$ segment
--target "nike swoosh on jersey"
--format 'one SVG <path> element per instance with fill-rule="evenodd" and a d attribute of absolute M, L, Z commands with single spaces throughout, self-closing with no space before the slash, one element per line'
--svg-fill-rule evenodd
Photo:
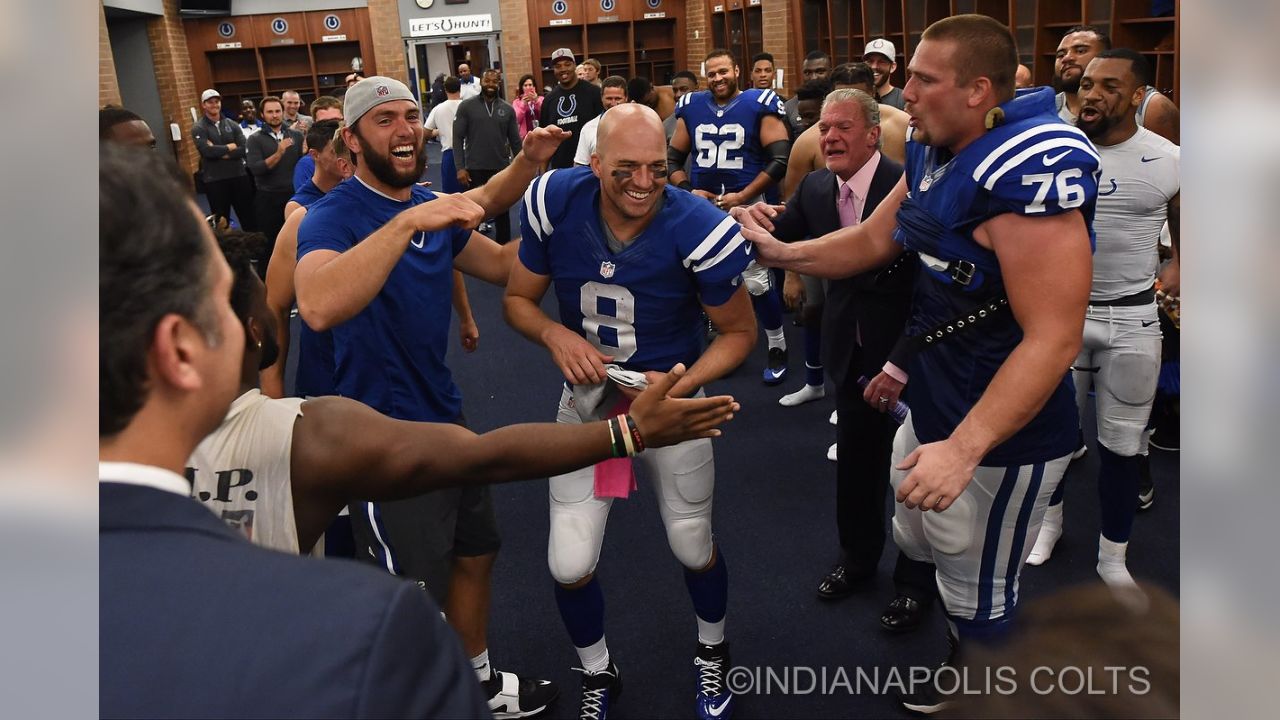
<path fill-rule="evenodd" d="M 1158 321 L 1159 320 L 1155 321 L 1145 321 L 1141 322 L 1142 327 L 1148 327 L 1157 323 Z"/>
<path fill-rule="evenodd" d="M 1140 159 L 1141 163 L 1146 163 L 1151 162 L 1155 160 L 1161 159 L 1162 156 L 1152 157 L 1154 158 L 1148 158 L 1143 155 Z"/>
<path fill-rule="evenodd" d="M 1072 151 L 1068 150 L 1054 156 L 1045 155 L 1042 159 L 1043 164 L 1047 167 L 1052 165 L 1068 155 Z"/>
<path fill-rule="evenodd" d="M 411 245 L 420 249 L 424 247 L 425 241 L 425 232 L 419 232 L 417 241 L 411 240 Z"/>

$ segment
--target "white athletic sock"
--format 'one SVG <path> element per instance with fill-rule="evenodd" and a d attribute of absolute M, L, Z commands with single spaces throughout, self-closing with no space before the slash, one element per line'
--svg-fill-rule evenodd
<path fill-rule="evenodd" d="M 786 407 L 791 407 L 796 406 L 825 397 L 825 385 L 806 385 L 799 390 L 789 394 L 785 395 L 779 399 L 779 404 Z"/>
<path fill-rule="evenodd" d="M 834 462 L 838 461 L 838 443 L 834 443 L 829 446 L 827 453 L 827 459 Z"/>
<path fill-rule="evenodd" d="M 724 641 L 725 637 L 725 617 L 717 622 L 713 623 L 705 621 L 701 618 L 696 618 L 698 627 L 698 641 L 703 644 L 708 645 L 718 645 Z"/>
<path fill-rule="evenodd" d="M 1048 506 L 1040 529 L 1032 550 L 1027 560 L 1027 564 L 1038 566 L 1049 559 L 1056 543 L 1062 534 L 1063 516 L 1063 503 Z"/>
<path fill-rule="evenodd" d="M 785 351 L 787 347 L 785 339 L 784 327 L 780 327 L 775 329 L 765 329 L 769 349 L 777 347 Z"/>
<path fill-rule="evenodd" d="M 606 639 L 602 636 L 600 640 L 585 648 L 575 648 L 585 671 L 589 673 L 597 673 L 608 669 L 610 662 L 610 658 L 606 643 Z"/>
<path fill-rule="evenodd" d="M 1135 612 L 1145 612 L 1149 600 L 1133 579 L 1126 566 L 1127 542 L 1121 543 L 1112 541 L 1100 534 L 1097 572 L 1119 600 Z"/>
<path fill-rule="evenodd" d="M 492 669 L 490 665 L 488 649 L 486 648 L 483 652 L 471 659 L 471 664 L 477 675 L 479 681 L 482 682 L 489 680 L 492 674 Z"/>

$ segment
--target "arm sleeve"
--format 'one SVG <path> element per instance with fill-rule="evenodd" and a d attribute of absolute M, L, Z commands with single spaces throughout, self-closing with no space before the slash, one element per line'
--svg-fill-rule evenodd
<path fill-rule="evenodd" d="M 438 129 L 437 120 L 438 111 L 440 106 L 438 104 L 430 111 L 424 124 L 424 127 L 430 129 L 434 130 Z"/>
<path fill-rule="evenodd" d="M 300 158 L 294 170 L 292 181 L 295 193 L 300 191 L 311 178 L 314 173 L 314 161 L 309 154 L 304 154 Z"/>
<path fill-rule="evenodd" d="M 237 147 L 230 154 L 230 158 L 235 159 L 244 159 L 246 156 L 246 139 L 243 131 L 238 123 L 233 123 L 234 141 Z"/>
<path fill-rule="evenodd" d="M 507 139 L 510 149 L 510 155 L 512 158 L 522 150 L 522 138 L 514 108 L 507 126 Z"/>
<path fill-rule="evenodd" d="M 270 171 L 265 162 L 265 150 L 263 147 L 262 133 L 258 133 L 248 139 L 246 152 L 247 156 L 246 162 L 249 172 L 254 175 L 264 175 Z"/>
<path fill-rule="evenodd" d="M 490 713 L 474 673 L 454 633 L 447 628 L 438 611 L 421 589 L 407 583 L 391 597 L 365 659 L 354 717 L 394 717 L 417 718 L 440 717 L 488 717 Z"/>
<path fill-rule="evenodd" d="M 754 257 L 753 246 L 740 233 L 741 228 L 731 217 L 699 200 L 699 203 L 708 207 L 695 209 L 697 223 L 689 222 L 703 230 L 684 234 L 681 250 L 685 266 L 691 270 L 698 285 L 700 301 L 705 305 L 715 307 L 723 304 L 734 294 L 740 283 L 738 278 Z"/>
<path fill-rule="evenodd" d="M 223 158 L 227 153 L 226 145 L 214 144 L 209 138 L 207 131 L 202 123 L 197 123 L 192 127 L 191 132 L 192 137 L 198 151 L 202 158 L 207 159 L 214 160 Z"/>
<path fill-rule="evenodd" d="M 521 209 L 521 242 L 518 252 L 519 259 L 530 271 L 542 275 L 550 275 L 550 270 L 546 244 L 550 224 L 546 212 L 546 184 L 557 171 L 552 170 L 534 180 L 526 191 Z"/>
<path fill-rule="evenodd" d="M 298 229 L 297 238 L 297 259 L 300 259 L 310 252 L 316 250 L 330 250 L 341 253 L 351 248 L 354 244 L 345 232 L 340 227 L 341 223 L 336 222 L 323 208 L 314 208 L 308 211 Z"/>
<path fill-rule="evenodd" d="M 786 210 L 778 216 L 773 219 L 774 229 L 772 233 L 774 237 L 784 242 L 795 242 L 811 236 L 807 221 L 810 211 L 807 207 L 805 199 L 812 190 L 812 183 L 807 175 L 801 182 L 794 193 L 786 202 Z"/>
<path fill-rule="evenodd" d="M 978 183 L 980 195 L 986 198 L 986 215 L 991 216 L 1007 213 L 1031 216 L 1051 216 L 1084 207 L 1092 207 L 1097 198 L 1097 175 L 1101 161 L 1083 133 L 1064 125 L 1059 129 L 1042 130 L 1030 139 L 1008 146 L 987 157 L 973 172 L 973 179 Z"/>
<path fill-rule="evenodd" d="M 469 109 L 466 103 L 457 105 L 457 111 L 453 123 L 453 143 L 454 161 L 456 169 L 466 169 L 465 145 L 468 128 L 468 115 Z"/>

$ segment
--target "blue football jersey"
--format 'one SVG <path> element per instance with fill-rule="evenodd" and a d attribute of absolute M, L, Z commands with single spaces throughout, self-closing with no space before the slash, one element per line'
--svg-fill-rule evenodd
<path fill-rule="evenodd" d="M 948 159 L 941 150 L 914 142 L 909 133 L 906 146 L 906 180 L 909 193 L 898 213 L 897 241 L 920 254 L 922 264 L 907 334 L 917 335 L 969 313 L 1005 290 L 995 254 L 972 241 L 973 229 L 990 219 L 1009 212 L 1027 216 L 1048 216 L 1078 210 L 1083 214 L 1092 244 L 1100 158 L 1085 134 L 1056 118 L 1052 90 L 1043 88 L 1021 94 L 1003 105 L 1005 121 Z M 924 443 L 946 439 L 978 400 L 1023 335 L 1012 313 L 1006 311 L 998 318 L 925 349 L 913 356 L 907 393 L 918 438 Z M 1037 416 L 983 459 L 982 465 L 1003 466 L 1047 461 L 1073 451 L 1077 444 L 1077 413 L 1069 372 Z M 957 262 L 966 263 L 958 278 L 944 267 Z"/>
<path fill-rule="evenodd" d="M 743 91 L 723 106 L 718 105 L 710 91 L 687 93 L 677 102 L 676 115 L 683 120 L 690 138 L 693 157 L 691 164 L 691 182 L 695 188 L 718 193 L 740 191 L 752 182 L 770 161 L 760 140 L 760 127 L 764 116 L 773 115 L 785 122 L 785 113 L 781 99 L 771 90 L 752 89 Z"/>
<path fill-rule="evenodd" d="M 521 214 L 522 238 L 518 259 L 532 272 L 552 277 L 561 321 L 627 369 L 666 371 L 680 361 L 690 366 L 700 354 L 701 305 L 722 306 L 738 288 L 739 277 L 754 255 L 753 246 L 741 236 L 736 221 L 700 198 L 670 186 L 663 187 L 662 207 L 648 227 L 619 253 L 611 252 L 601 224 L 599 180 L 588 167 L 549 171 L 534 181 L 526 192 Z"/>

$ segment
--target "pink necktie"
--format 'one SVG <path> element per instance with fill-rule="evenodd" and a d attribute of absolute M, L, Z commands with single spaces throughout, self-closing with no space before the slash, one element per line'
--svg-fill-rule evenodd
<path fill-rule="evenodd" d="M 852 191 L 850 185 L 847 183 L 840 187 L 839 197 L 837 205 L 838 213 L 842 227 L 846 227 L 859 224 L 859 218 L 853 203 Z"/>
<path fill-rule="evenodd" d="M 859 224 L 860 220 L 854 206 L 851 187 L 849 183 L 841 184 L 837 206 L 838 212 L 842 228 Z M 858 346 L 862 346 L 860 330 L 860 324 L 855 323 L 855 340 Z"/>

